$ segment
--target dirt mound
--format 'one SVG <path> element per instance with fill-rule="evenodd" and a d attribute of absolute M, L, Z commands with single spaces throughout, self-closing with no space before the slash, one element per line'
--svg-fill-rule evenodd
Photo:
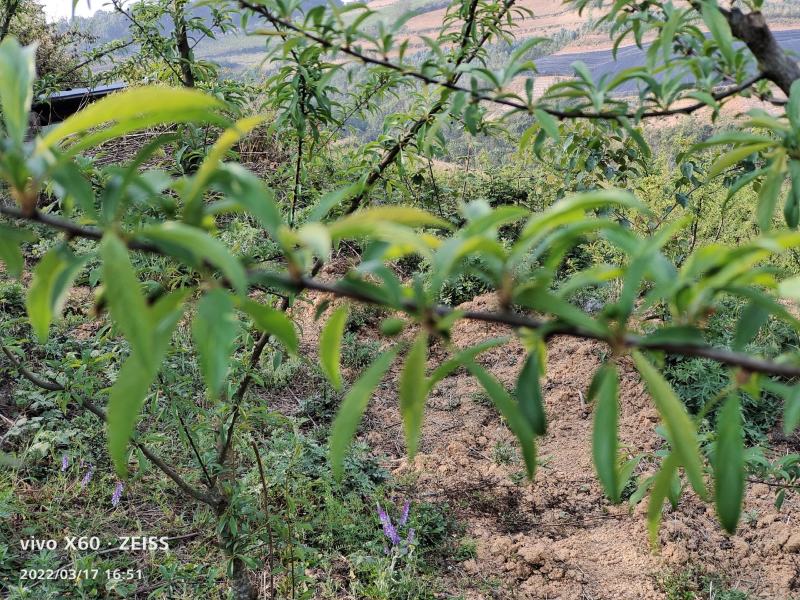
<path fill-rule="evenodd" d="M 453 588 L 469 591 L 467 598 L 571 599 L 576 598 L 629 599 L 664 599 L 657 582 L 658 574 L 694 566 L 723 576 L 732 584 L 761 598 L 789 598 L 800 591 L 800 502 L 795 494 L 787 498 L 780 513 L 773 507 L 774 492 L 764 485 L 750 486 L 739 534 L 726 536 L 715 519 L 714 510 L 687 493 L 675 511 L 666 509 L 661 532 L 661 552 L 653 552 L 648 543 L 643 503 L 632 509 L 626 504 L 615 506 L 605 500 L 594 475 L 591 457 L 591 409 L 585 401 L 588 386 L 607 349 L 600 343 L 559 336 L 548 343 L 548 371 L 543 383 L 550 428 L 539 444 L 540 465 L 534 484 L 525 483 L 515 441 L 474 380 L 462 369 L 440 383 L 429 399 L 419 454 L 412 465 L 406 461 L 394 384 L 384 385 L 371 403 L 362 435 L 375 450 L 389 456 L 392 472 L 413 483 L 406 492 L 420 500 L 448 501 L 467 526 L 467 535 L 476 541 L 477 556 L 453 567 Z M 632 454 L 656 450 L 660 439 L 654 432 L 658 416 L 631 363 L 621 361 L 620 437 Z M 515 342 L 481 355 L 480 361 L 511 389 L 524 360 L 524 349 Z M 496 325 L 462 321 L 453 331 L 453 341 L 459 348 L 510 332 Z M 304 323 L 304 344 L 315 347 L 317 333 L 304 314 L 296 314 Z M 473 310 L 492 310 L 495 301 L 487 294 L 462 307 Z M 439 363 L 446 353 L 434 344 L 429 367 Z M 641 471 L 652 471 L 652 465 L 642 463 Z"/>

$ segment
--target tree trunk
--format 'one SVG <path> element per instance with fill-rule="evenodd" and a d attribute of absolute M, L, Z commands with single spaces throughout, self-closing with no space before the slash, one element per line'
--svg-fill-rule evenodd
<path fill-rule="evenodd" d="M 21 0 L 6 0 L 6 7 L 2 16 L 2 22 L 0 22 L 0 42 L 7 37 L 10 29 L 11 21 L 19 8 Z"/>
<path fill-rule="evenodd" d="M 193 53 L 188 39 L 187 26 L 185 15 L 185 0 L 175 0 L 173 17 L 174 21 L 177 50 L 180 58 L 180 70 L 184 87 L 191 88 L 195 88 L 196 82 L 192 68 L 193 60 Z"/>

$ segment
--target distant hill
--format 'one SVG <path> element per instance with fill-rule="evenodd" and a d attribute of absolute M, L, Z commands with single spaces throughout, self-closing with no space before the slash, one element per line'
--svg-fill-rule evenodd
<path fill-rule="evenodd" d="M 95 37 L 97 45 L 116 40 L 123 39 L 129 35 L 130 21 L 124 16 L 115 11 L 102 10 L 89 17 L 76 16 L 71 21 L 63 20 L 58 25 L 62 28 L 76 28 L 91 34 Z M 200 18 L 208 23 L 212 22 L 211 8 L 203 6 L 192 8 L 191 13 L 191 18 Z M 306 10 L 322 4 L 328 4 L 327 0 L 304 0 L 302 7 Z M 172 27 L 169 17 L 164 17 L 161 22 L 161 27 L 165 30 Z M 342 5 L 341 0 L 329 0 L 337 5 Z"/>
<path fill-rule="evenodd" d="M 547 38 L 551 41 L 537 47 L 530 57 L 534 59 L 555 54 L 576 54 L 609 48 L 611 44 L 607 32 L 595 28 L 593 24 L 602 13 L 598 9 L 589 8 L 580 16 L 571 4 L 566 4 L 561 0 L 517 0 L 516 6 L 532 11 L 532 16 L 517 21 L 515 31 L 517 42 L 533 37 Z M 406 23 L 402 37 L 409 40 L 409 53 L 427 51 L 422 36 L 434 37 L 440 30 L 449 0 L 367 0 L 368 6 L 379 13 L 379 18 L 391 23 L 407 12 L 417 13 Z M 204 39 L 196 48 L 197 56 L 220 63 L 226 75 L 237 76 L 262 72 L 265 44 L 264 38 L 246 36 L 242 33 L 232 32 L 213 39 Z M 130 24 L 124 16 L 114 12 L 100 11 L 92 17 L 76 17 L 72 24 L 94 35 L 98 43 L 127 38 Z M 800 29 L 800 0 L 766 0 L 764 10 L 775 30 Z M 501 44 L 490 50 L 490 62 L 499 67 L 508 55 L 507 44 Z M 196 7 L 193 14 L 210 21 L 210 10 L 206 7 Z M 306 0 L 304 8 L 325 4 L 326 0 Z M 537 87 L 546 83 L 546 76 L 538 78 Z M 171 26 L 167 19 L 161 24 L 165 30 Z M 342 0 L 331 0 L 340 5 Z"/>

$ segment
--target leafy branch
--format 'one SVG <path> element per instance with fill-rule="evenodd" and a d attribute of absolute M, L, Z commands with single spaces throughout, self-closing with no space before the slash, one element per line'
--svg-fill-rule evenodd
<path fill-rule="evenodd" d="M 616 349 L 643 349 L 666 352 L 679 355 L 706 358 L 753 373 L 761 373 L 784 377 L 800 377 L 800 366 L 754 357 L 743 353 L 730 351 L 701 344 L 666 341 L 654 341 L 638 335 L 627 334 L 620 336 L 604 335 L 560 321 L 547 321 L 512 312 L 462 311 L 456 308 L 442 305 L 428 307 L 409 300 L 396 307 L 408 313 L 424 319 L 425 315 L 441 318 L 453 315 L 462 319 L 502 325 L 517 329 L 529 329 L 543 332 L 546 337 L 560 335 L 601 341 Z M 280 272 L 259 270 L 251 270 L 247 272 L 249 284 L 267 288 L 271 285 L 278 285 L 285 290 L 296 292 L 312 290 L 371 304 L 382 304 L 381 300 L 347 286 L 327 283 L 310 277 L 301 276 L 295 277 Z M 0 206 L 0 213 L 22 220 L 26 219 L 63 230 L 75 236 L 96 240 L 102 239 L 102 231 L 75 224 L 65 219 L 44 218 L 38 211 L 27 217 L 17 209 Z M 223 465 L 229 450 L 240 403 L 251 382 L 251 376 L 247 374 L 233 396 L 234 409 L 227 428 L 218 462 Z M 257 342 L 249 362 L 251 371 L 256 366 L 271 336 L 265 333 Z M 162 249 L 150 244 L 138 242 L 134 239 L 128 242 L 128 248 L 163 256 L 168 256 Z M 278 308 L 284 312 L 289 307 L 289 298 L 285 297 Z"/>

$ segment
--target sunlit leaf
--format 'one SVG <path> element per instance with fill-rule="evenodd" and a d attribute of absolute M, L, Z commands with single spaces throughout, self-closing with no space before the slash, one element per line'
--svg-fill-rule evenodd
<path fill-rule="evenodd" d="M 70 137 L 109 124 L 117 124 L 113 127 L 107 127 L 94 136 L 93 143 L 120 136 L 161 123 L 210 122 L 223 123 L 217 112 L 223 105 L 221 101 L 212 96 L 200 91 L 186 88 L 168 88 L 156 86 L 143 86 L 129 89 L 106 97 L 86 107 L 49 131 L 40 141 L 40 148 L 47 148 L 65 140 Z"/>

